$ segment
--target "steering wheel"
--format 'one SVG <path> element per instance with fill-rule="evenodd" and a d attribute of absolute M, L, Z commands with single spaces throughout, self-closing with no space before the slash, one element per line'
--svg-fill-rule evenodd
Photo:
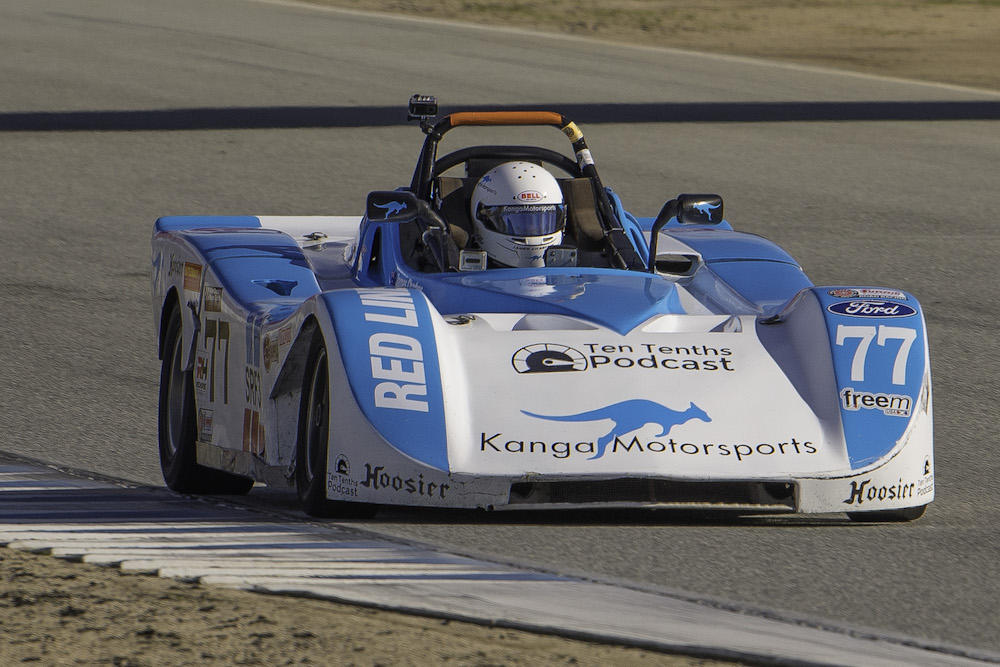
<path fill-rule="evenodd" d="M 563 154 L 546 148 L 531 146 L 473 146 L 457 150 L 436 160 L 431 178 L 439 176 L 449 169 L 459 164 L 476 159 L 498 159 L 502 161 L 524 160 L 529 161 L 541 161 L 552 165 L 562 170 L 572 177 L 577 178 L 584 176 L 579 165 L 574 160 Z"/>

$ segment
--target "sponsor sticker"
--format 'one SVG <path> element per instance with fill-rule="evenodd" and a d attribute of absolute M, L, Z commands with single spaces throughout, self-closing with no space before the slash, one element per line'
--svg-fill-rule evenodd
<path fill-rule="evenodd" d="M 900 300 L 904 301 L 908 300 L 906 295 L 900 291 L 887 289 L 873 288 L 838 288 L 827 291 L 830 296 L 847 299 L 876 299 L 880 300 L 889 299 Z"/>
<path fill-rule="evenodd" d="M 640 369 L 682 370 L 691 371 L 735 371 L 732 357 L 733 353 L 730 348 L 718 348 L 705 345 L 669 346 L 649 344 L 631 345 L 585 344 L 585 348 L 589 354 L 588 358 L 591 368 L 598 369 L 605 367 Z"/>
<path fill-rule="evenodd" d="M 168 277 L 172 277 L 176 275 L 182 275 L 184 270 L 184 262 L 180 259 L 175 254 L 171 253 L 168 266 L 167 275 Z"/>
<path fill-rule="evenodd" d="M 397 474 L 383 466 L 378 466 L 365 462 L 365 478 L 360 485 L 375 491 L 391 491 L 397 493 L 444 499 L 451 486 L 440 481 L 435 482 L 428 479 L 421 473 L 416 476 L 404 476 Z"/>
<path fill-rule="evenodd" d="M 571 122 L 562 128 L 562 132 L 566 135 L 570 142 L 575 142 L 583 138 L 583 134 L 574 122 Z"/>
<path fill-rule="evenodd" d="M 222 293 L 223 291 L 221 287 L 217 287 L 205 286 L 203 301 L 205 311 L 210 312 L 222 312 Z"/>
<path fill-rule="evenodd" d="M 279 356 L 279 346 L 278 339 L 269 335 L 265 335 L 263 342 L 263 361 L 265 370 L 270 371 L 272 365 L 277 363 Z"/>
<path fill-rule="evenodd" d="M 336 459 L 334 466 L 334 472 L 327 475 L 327 493 L 336 495 L 342 497 L 357 497 L 358 493 L 358 481 L 350 478 L 351 468 L 350 462 L 344 454 L 339 454 Z"/>
<path fill-rule="evenodd" d="M 868 502 L 891 501 L 902 500 L 916 497 L 916 493 L 918 482 L 905 482 L 900 477 L 896 483 L 887 485 L 871 485 L 871 478 L 860 481 L 851 481 L 847 499 L 842 500 L 844 504 L 853 505 L 862 505 Z"/>
<path fill-rule="evenodd" d="M 739 462 L 773 456 L 815 455 L 820 449 L 809 439 L 794 437 L 766 442 L 755 441 L 741 442 L 688 442 L 668 436 L 676 427 L 689 422 L 713 422 L 708 414 L 692 402 L 681 411 L 644 399 L 634 399 L 579 413 L 554 415 L 533 413 L 522 409 L 523 414 L 542 421 L 572 423 L 593 423 L 595 429 L 594 438 L 557 440 L 534 437 L 513 436 L 500 432 L 482 432 L 479 451 L 487 455 L 550 456 L 560 460 L 583 455 L 588 461 L 605 457 L 667 454 L 680 457 L 704 457 Z M 660 431 L 642 439 L 638 432 L 653 425 Z"/>
<path fill-rule="evenodd" d="M 902 477 L 898 478 L 896 482 L 887 484 L 872 483 L 872 477 L 859 481 L 851 481 L 848 496 L 842 503 L 849 505 L 863 505 L 867 503 L 877 504 L 881 502 L 902 500 L 916 498 L 933 493 L 934 489 L 934 477 L 930 457 L 925 457 L 922 476 L 914 481 L 904 481 Z"/>
<path fill-rule="evenodd" d="M 840 394 L 844 409 L 854 411 L 863 410 L 877 410 L 888 416 L 910 417 L 912 407 L 912 400 L 908 395 L 876 393 L 857 391 L 849 387 L 842 390 Z"/>
<path fill-rule="evenodd" d="M 242 450 L 257 455 L 263 455 L 265 444 L 264 425 L 260 418 L 260 411 L 244 409 L 243 431 Z"/>
<path fill-rule="evenodd" d="M 527 346 L 522 348 L 515 353 L 512 359 L 512 364 L 517 373 L 538 373 L 584 371 L 588 366 L 587 358 L 579 351 L 566 345 L 541 343 Z"/>
<path fill-rule="evenodd" d="M 337 475 L 350 476 L 351 469 L 349 460 L 344 454 L 340 454 L 335 461 L 335 469 Z"/>
<path fill-rule="evenodd" d="M 184 267 L 183 290 L 196 292 L 201 289 L 202 266 L 199 264 L 185 262 Z"/>
<path fill-rule="evenodd" d="M 908 317 L 916 314 L 917 310 L 908 305 L 895 302 L 890 302 L 883 300 L 866 299 L 862 300 L 841 301 L 826 307 L 829 312 L 841 315 L 865 318 L 897 318 Z"/>
<path fill-rule="evenodd" d="M 278 337 L 278 342 L 280 348 L 291 343 L 292 339 L 292 330 L 291 325 L 287 325 L 280 328 L 277 335 Z"/>
<path fill-rule="evenodd" d="M 630 438 L 615 435 L 602 446 L 604 438 L 587 441 L 557 441 L 526 438 L 512 438 L 502 433 L 489 434 L 481 432 L 480 452 L 490 454 L 547 455 L 557 459 L 566 459 L 576 455 L 587 455 L 588 460 L 602 457 L 606 454 L 610 456 L 661 454 L 725 459 L 741 462 L 762 457 L 810 455 L 817 454 L 819 450 L 813 442 L 793 437 L 784 441 L 729 443 L 681 442 L 672 438 L 664 439 L 640 440 L 637 435 Z"/>
<path fill-rule="evenodd" d="M 587 343 L 579 349 L 556 343 L 538 343 L 521 348 L 512 356 L 512 365 L 518 373 L 568 372 L 575 371 L 613 369 L 623 369 L 673 371 L 735 371 L 734 354 L 731 348 L 695 344 L 679 346 L 667 346 L 649 343 L 620 345 Z"/>
<path fill-rule="evenodd" d="M 200 408 L 198 412 L 198 440 L 207 443 L 212 443 L 214 429 L 213 418 L 213 411 L 208 409 Z"/>

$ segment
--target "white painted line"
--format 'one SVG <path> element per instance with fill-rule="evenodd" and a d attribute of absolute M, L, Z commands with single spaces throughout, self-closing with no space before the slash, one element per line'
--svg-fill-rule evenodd
<path fill-rule="evenodd" d="M 142 558 L 144 559 L 122 561 L 121 570 L 142 569 L 165 570 L 183 564 L 184 569 L 203 571 L 207 574 L 224 574 L 236 572 L 255 574 L 262 572 L 274 576 L 275 561 L 264 558 L 236 558 L 225 560 L 205 560 L 165 558 Z M 433 568 L 458 571 L 460 568 L 453 563 L 429 563 L 418 561 L 348 561 L 326 562 L 290 561 L 281 563 L 281 577 L 289 576 L 292 569 L 313 572 L 354 572 L 383 570 L 406 571 L 429 571 Z M 482 570 L 482 568 L 465 567 L 464 571 Z"/>
<path fill-rule="evenodd" d="M 277 552 L 265 548 L 251 549 L 217 549 L 213 547 L 181 549 L 166 548 L 158 549 L 135 548 L 101 549 L 80 549 L 72 547 L 56 547 L 51 550 L 51 555 L 60 558 L 76 559 L 85 556 L 93 563 L 99 559 L 103 562 L 120 562 L 124 560 L 133 560 L 147 557 L 166 558 L 184 558 L 192 556 L 221 558 L 238 557 L 255 555 L 271 558 L 276 561 L 301 560 L 326 555 L 320 551 L 307 549 L 287 549 Z M 11 547 L 17 548 L 16 542 Z"/>
<path fill-rule="evenodd" d="M 176 564 L 171 567 L 158 568 L 160 576 L 194 579 L 208 583 L 228 578 L 260 585 L 276 582 L 280 584 L 332 579 L 341 580 L 374 580 L 423 579 L 434 578 L 472 580 L 484 578 L 496 578 L 513 579 L 521 576 L 510 571 L 490 570 L 475 568 L 459 568 L 444 566 L 431 566 L 423 564 L 413 564 L 409 567 L 391 567 L 360 564 L 356 567 L 341 567 L 311 568 L 297 564 L 290 566 L 282 566 L 279 573 L 273 565 L 269 568 L 207 568 L 191 567 L 186 564 Z"/>

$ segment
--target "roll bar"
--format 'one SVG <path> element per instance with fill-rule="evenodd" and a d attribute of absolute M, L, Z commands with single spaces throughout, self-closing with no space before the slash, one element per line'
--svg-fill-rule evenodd
<path fill-rule="evenodd" d="M 449 116 L 451 127 L 466 126 L 503 125 L 548 125 L 561 126 L 565 124 L 565 118 L 556 113 L 541 111 L 499 111 L 495 112 L 459 112 Z"/>
<path fill-rule="evenodd" d="M 532 126 L 547 125 L 559 129 L 569 139 L 582 174 L 590 179 L 594 188 L 609 247 L 620 267 L 642 271 L 646 269 L 646 265 L 635 250 L 615 212 L 606 190 L 602 183 L 590 151 L 586 144 L 583 133 L 573 121 L 558 113 L 547 111 L 479 111 L 457 112 L 449 115 L 432 125 L 428 120 L 437 114 L 437 101 L 434 97 L 414 95 L 410 101 L 408 119 L 413 120 L 418 119 L 426 136 L 409 189 L 421 199 L 429 200 L 438 145 L 445 134 L 456 127 L 485 126 Z"/>

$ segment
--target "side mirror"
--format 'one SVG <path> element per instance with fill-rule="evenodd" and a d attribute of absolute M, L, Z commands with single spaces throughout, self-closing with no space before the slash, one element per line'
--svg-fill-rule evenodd
<path fill-rule="evenodd" d="M 711 194 L 683 194 L 666 203 L 654 221 L 651 231 L 648 268 L 649 272 L 656 272 L 656 255 L 659 232 L 675 217 L 680 225 L 711 225 L 720 223 L 723 219 L 724 208 L 722 199 L 719 195 Z"/>
<path fill-rule="evenodd" d="M 683 194 L 678 197 L 679 211 L 677 218 L 680 224 L 712 225 L 720 223 L 723 219 L 724 214 L 723 201 L 719 195 L 711 194 Z"/>
<path fill-rule="evenodd" d="M 414 220 L 421 211 L 420 201 L 413 193 L 406 191 L 375 191 L 368 194 L 366 208 L 366 213 L 369 220 L 375 222 L 408 222 Z"/>
<path fill-rule="evenodd" d="M 378 222 L 406 223 L 421 217 L 437 228 L 447 233 L 449 228 L 438 212 L 426 202 L 418 198 L 411 192 L 403 190 L 397 191 L 373 191 L 368 194 L 366 206 L 366 214 L 369 221 Z"/>

